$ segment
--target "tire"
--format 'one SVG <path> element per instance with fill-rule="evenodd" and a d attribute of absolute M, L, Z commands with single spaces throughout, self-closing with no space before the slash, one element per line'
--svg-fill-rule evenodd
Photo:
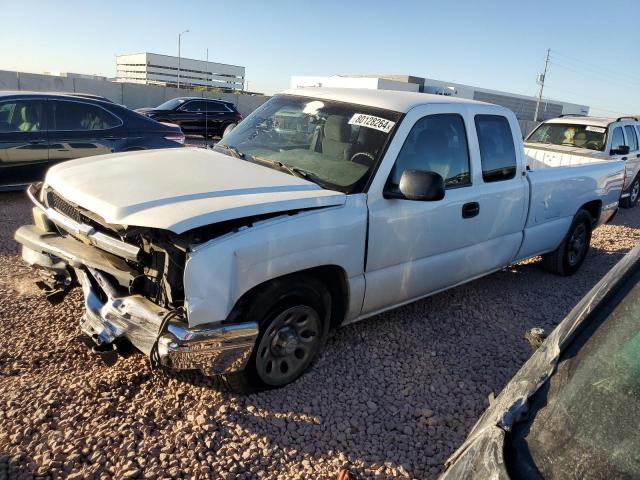
<path fill-rule="evenodd" d="M 636 177 L 630 186 L 628 190 L 629 196 L 620 200 L 620 206 L 624 208 L 631 208 L 635 206 L 638 201 L 640 197 L 640 178 Z"/>
<path fill-rule="evenodd" d="M 592 228 L 592 217 L 587 211 L 581 209 L 576 214 L 564 240 L 556 250 L 543 256 L 542 267 L 555 274 L 562 276 L 570 276 L 577 272 L 584 261 L 588 252 L 591 238 Z"/>
<path fill-rule="evenodd" d="M 291 275 L 270 282 L 253 294 L 245 304 L 237 321 L 248 321 L 258 319 L 260 330 L 252 353 L 244 370 L 217 377 L 218 384 L 233 392 L 244 394 L 262 390 L 281 387 L 296 380 L 314 363 L 326 340 L 329 330 L 331 306 L 331 296 L 326 286 L 316 278 L 306 275 Z"/>
<path fill-rule="evenodd" d="M 236 123 L 229 123 L 223 127 L 221 137 L 222 138 L 234 129 L 237 125 Z"/>

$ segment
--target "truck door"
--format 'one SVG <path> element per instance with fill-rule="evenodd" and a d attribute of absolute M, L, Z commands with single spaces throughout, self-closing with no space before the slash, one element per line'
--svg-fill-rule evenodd
<path fill-rule="evenodd" d="M 467 105 L 451 103 L 420 106 L 408 112 L 391 145 L 368 194 L 369 220 L 368 252 L 365 272 L 366 288 L 363 315 L 418 298 L 506 266 L 514 257 L 520 245 L 526 213 L 527 184 L 522 172 L 522 151 L 519 160 L 514 145 L 520 145 L 513 136 L 507 119 L 502 117 L 507 127 L 498 119 L 480 118 L 478 123 Z M 403 171 L 408 169 L 435 171 L 445 179 L 445 197 L 438 201 L 417 201 L 385 198 L 383 191 L 398 184 Z M 481 132 L 481 144 L 477 139 L 476 124 Z M 503 135 L 495 140 L 490 136 L 496 133 Z"/>

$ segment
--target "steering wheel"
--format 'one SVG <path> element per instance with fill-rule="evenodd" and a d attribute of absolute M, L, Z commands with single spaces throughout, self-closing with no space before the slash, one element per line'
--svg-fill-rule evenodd
<path fill-rule="evenodd" d="M 358 152 L 351 156 L 350 161 L 350 162 L 354 162 L 354 159 L 359 156 L 363 156 L 367 158 L 372 162 L 376 161 L 375 160 L 375 157 L 371 154 L 367 152 L 361 152 L 363 151 L 359 152 Z"/>
<path fill-rule="evenodd" d="M 599 142 L 593 140 L 588 142 L 584 145 L 585 148 L 599 150 L 600 148 Z"/>

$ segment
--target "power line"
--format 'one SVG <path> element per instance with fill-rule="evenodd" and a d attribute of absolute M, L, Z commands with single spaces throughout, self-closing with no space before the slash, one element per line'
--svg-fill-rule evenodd
<path fill-rule="evenodd" d="M 608 76 L 616 76 L 618 77 L 632 80 L 636 82 L 640 82 L 640 77 L 636 77 L 635 75 L 623 74 L 611 70 L 603 71 L 602 65 L 596 65 L 562 53 L 555 50 L 554 49 L 553 54 L 561 57 L 560 59 L 564 62 L 581 64 L 579 67 L 589 69 Z"/>
<path fill-rule="evenodd" d="M 611 73 L 585 67 L 573 65 L 568 65 L 564 63 L 564 59 L 561 63 L 552 56 L 551 61 L 552 64 L 564 69 L 569 70 L 582 76 L 586 76 L 599 81 L 610 83 L 616 83 L 625 84 L 625 86 L 636 87 L 640 87 L 640 80 L 637 80 L 631 77 L 625 77 L 621 75 L 617 77 L 611 75 Z"/>
<path fill-rule="evenodd" d="M 593 72 L 589 72 L 581 71 L 572 66 L 568 66 L 563 64 L 556 61 L 550 61 L 551 64 L 578 74 L 591 79 L 610 84 L 610 83 L 614 83 L 623 84 L 628 87 L 640 87 L 640 82 L 613 78 L 606 74 L 602 74 Z"/>
<path fill-rule="evenodd" d="M 611 113 L 622 115 L 627 115 L 635 113 L 630 111 L 625 112 L 613 110 L 591 104 L 586 98 L 585 102 L 589 103 L 589 108 L 592 109 L 599 110 Z M 571 91 L 555 87 L 556 86 L 548 86 L 545 88 L 565 93 L 575 94 L 576 93 Z M 546 100 L 551 101 L 562 102 L 561 100 L 553 99 L 547 96 Z"/>

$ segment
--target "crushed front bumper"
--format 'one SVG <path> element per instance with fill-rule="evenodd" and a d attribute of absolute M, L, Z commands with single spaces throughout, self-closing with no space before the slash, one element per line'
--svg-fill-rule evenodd
<path fill-rule="evenodd" d="M 258 325 L 254 322 L 235 324 L 214 324 L 191 327 L 180 317 L 164 322 L 172 311 L 158 306 L 143 296 L 129 293 L 123 288 L 136 272 L 121 258 L 54 230 L 43 230 L 38 219 L 45 210 L 40 209 L 34 216 L 38 225 L 23 226 L 16 231 L 15 238 L 22 246 L 22 258 L 42 272 L 48 289 L 66 290 L 77 280 L 84 292 L 85 313 L 80 322 L 81 329 L 99 346 L 111 344 L 119 338 L 125 338 L 146 355 L 151 355 L 155 348 L 160 364 L 175 369 L 199 369 L 208 375 L 224 374 L 243 369 L 250 356 L 258 335 Z"/>

